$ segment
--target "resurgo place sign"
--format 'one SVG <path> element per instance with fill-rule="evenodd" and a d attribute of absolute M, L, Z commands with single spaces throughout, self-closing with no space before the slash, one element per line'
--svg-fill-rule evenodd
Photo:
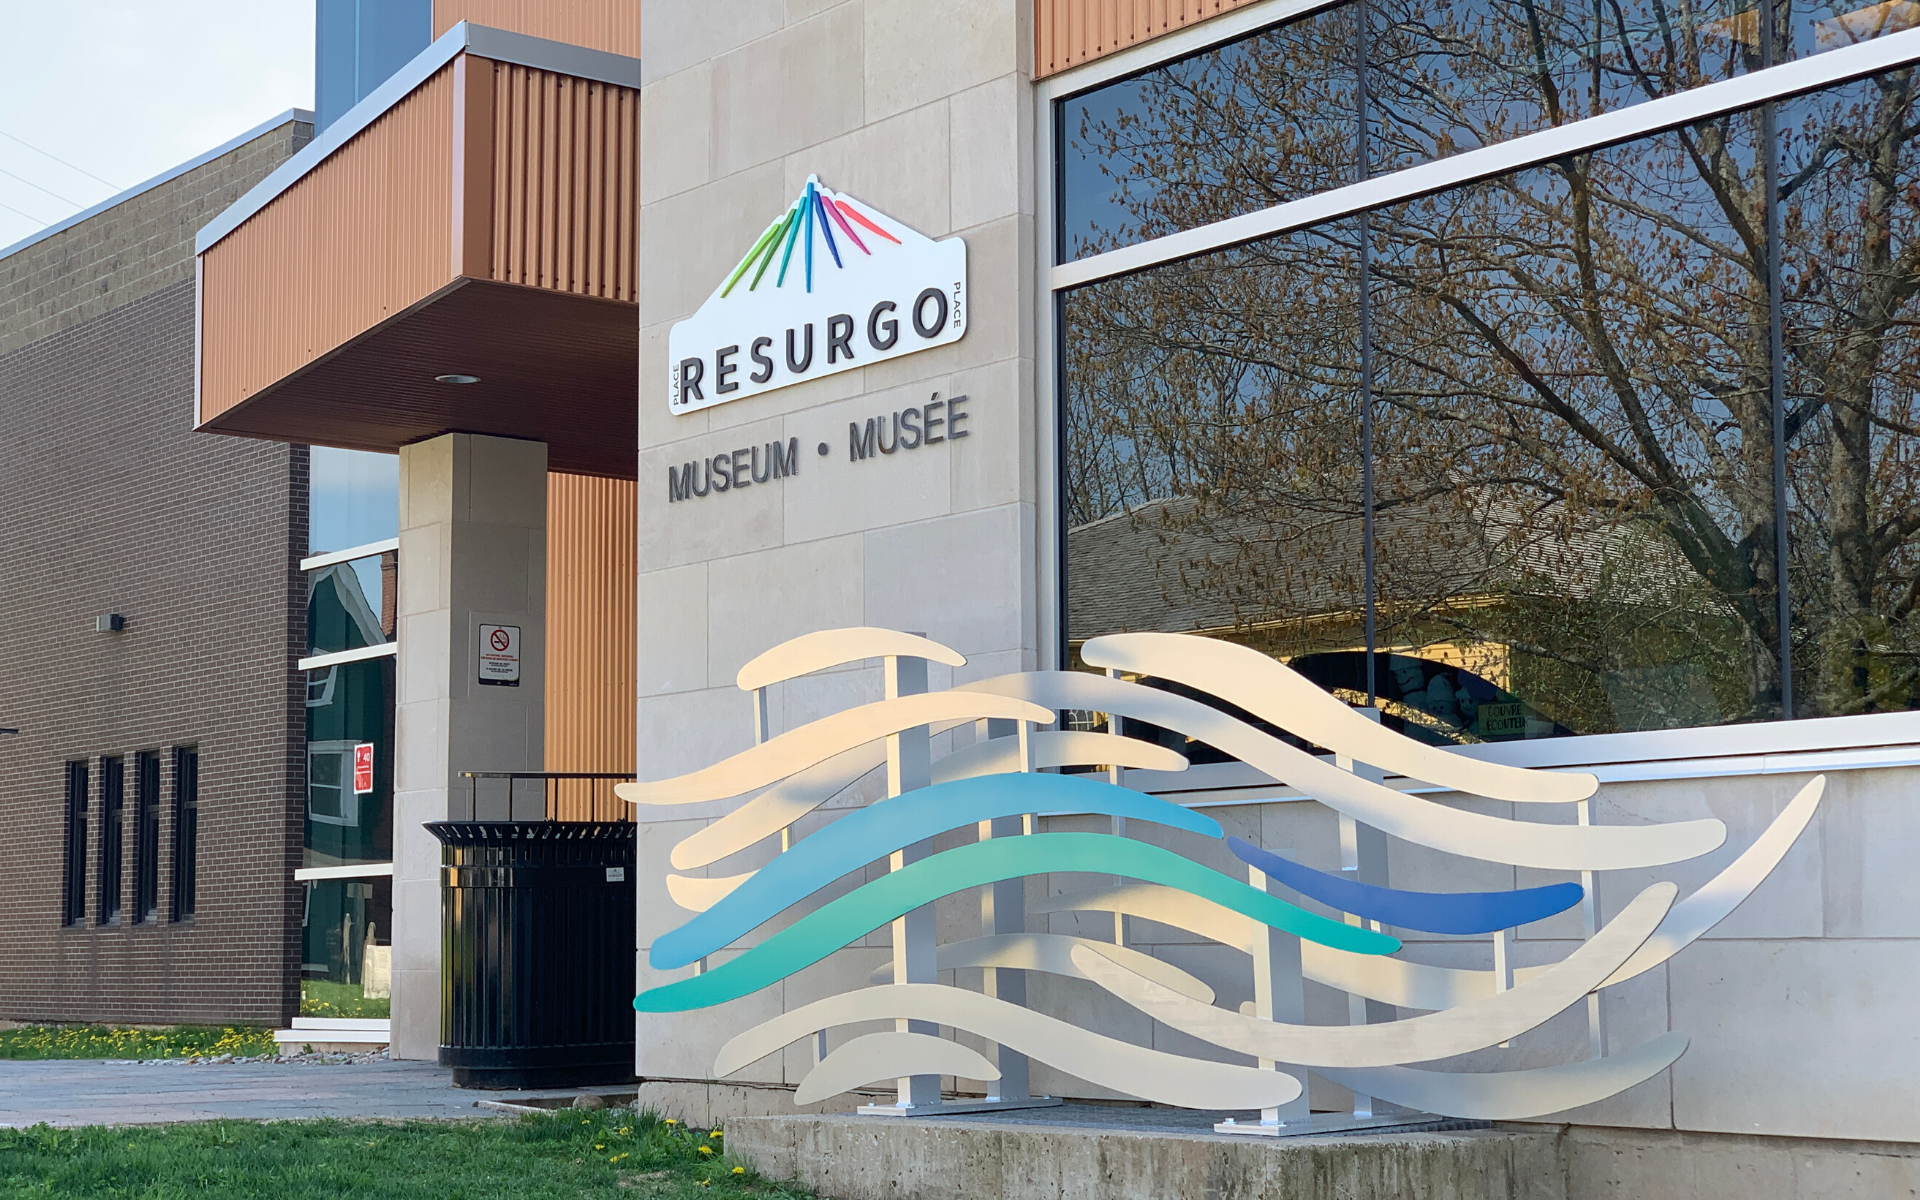
<path fill-rule="evenodd" d="M 934 241 L 849 197 L 826 189 L 812 176 L 796 200 L 766 231 L 693 316 L 673 326 L 669 336 L 669 411 L 683 414 L 959 340 L 966 327 L 966 246 L 960 237 Z"/>

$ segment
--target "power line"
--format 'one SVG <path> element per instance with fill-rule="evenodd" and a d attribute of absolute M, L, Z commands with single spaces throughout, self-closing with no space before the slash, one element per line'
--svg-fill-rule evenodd
<path fill-rule="evenodd" d="M 43 187 L 24 177 L 0 167 L 0 173 L 14 179 L 77 208 L 82 207 L 79 203 Z"/>
<path fill-rule="evenodd" d="M 123 186 L 107 180 L 37 147 L 1 129 L 0 135 L 65 166 L 119 191 L 124 190 Z"/>

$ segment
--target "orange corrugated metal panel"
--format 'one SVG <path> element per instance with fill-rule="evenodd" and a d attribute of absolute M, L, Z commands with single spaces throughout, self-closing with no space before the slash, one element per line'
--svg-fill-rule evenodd
<path fill-rule="evenodd" d="M 1035 78 L 1043 78 L 1218 15 L 1247 6 L 1259 0 L 1035 0 Z"/>
<path fill-rule="evenodd" d="M 634 481 L 555 473 L 549 475 L 547 611 L 546 771 L 631 774 L 635 768 L 636 655 L 637 485 Z M 556 792 L 556 817 L 585 819 L 588 789 L 562 788 Z M 601 815 L 607 811 L 607 788 L 598 788 Z"/>
<path fill-rule="evenodd" d="M 639 92 L 519 65 L 498 63 L 494 87 L 494 234 L 491 276 L 496 280 L 627 302 L 636 302 L 635 246 L 629 230 L 635 201 Z"/>
<path fill-rule="evenodd" d="M 640 3 L 636 0 L 434 0 L 434 37 L 440 36 L 460 20 L 639 58 L 640 54 Z"/>
<path fill-rule="evenodd" d="M 201 256 L 201 420 L 215 416 L 432 294 L 452 280 L 451 235 L 453 72 L 450 64 Z"/>

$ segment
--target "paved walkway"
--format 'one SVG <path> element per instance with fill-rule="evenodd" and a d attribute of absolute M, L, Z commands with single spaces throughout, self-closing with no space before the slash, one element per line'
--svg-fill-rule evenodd
<path fill-rule="evenodd" d="M 123 1062 L 77 1061 L 0 1061 L 0 1127 L 167 1123 L 227 1118 L 272 1120 L 328 1117 L 462 1119 L 500 1116 L 498 1110 L 475 1107 L 478 1099 L 511 1099 L 513 1094 L 453 1089 L 450 1071 L 428 1062 L 404 1061 L 363 1064 Z"/>

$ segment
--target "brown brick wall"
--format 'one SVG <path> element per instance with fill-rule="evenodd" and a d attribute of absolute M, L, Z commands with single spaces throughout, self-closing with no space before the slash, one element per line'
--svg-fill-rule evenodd
<path fill-rule="evenodd" d="M 0 1019 L 280 1023 L 297 1011 L 302 890 L 290 879 L 300 853 L 305 695 L 292 666 L 304 642 L 304 600 L 296 563 L 307 533 L 305 448 L 192 433 L 195 299 L 191 241 L 199 226 L 290 154 L 308 127 L 288 124 L 217 160 L 0 262 L 0 669 L 0 726 L 19 726 L 20 736 L 0 737 Z M 196 745 L 200 752 L 198 910 L 191 922 L 172 925 L 173 746 Z M 135 753 L 163 752 L 158 920 L 134 924 Z M 87 922 L 63 926 L 65 762 L 91 760 Z M 100 756 L 126 757 L 121 924 L 99 927 Z M 124 613 L 124 633 L 96 633 L 96 616 Z"/>
<path fill-rule="evenodd" d="M 174 284 L 194 279 L 194 235 L 211 220 L 312 138 L 311 125 L 289 121 L 236 149 L 0 261 L 0 356 Z"/>

